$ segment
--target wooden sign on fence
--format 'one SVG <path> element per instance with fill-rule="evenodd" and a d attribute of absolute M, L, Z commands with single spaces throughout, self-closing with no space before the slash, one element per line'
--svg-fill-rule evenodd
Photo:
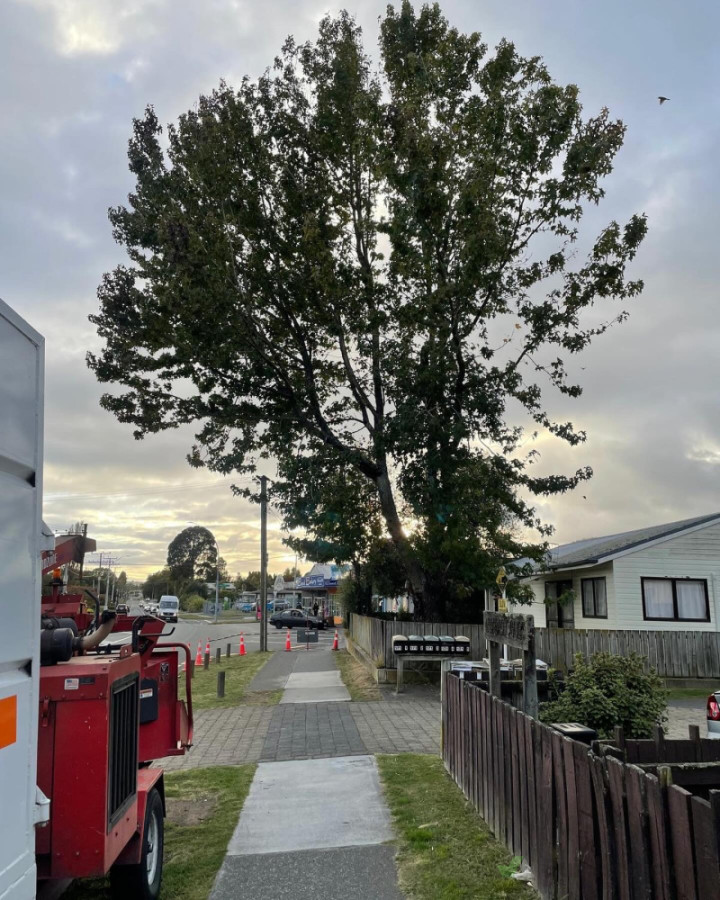
<path fill-rule="evenodd" d="M 536 719 L 538 712 L 538 701 L 534 630 L 534 620 L 533 616 L 486 611 L 484 615 L 484 627 L 489 649 L 489 688 L 491 695 L 501 698 L 501 670 L 500 663 L 502 646 L 506 645 L 522 651 L 523 663 L 523 712 Z"/>

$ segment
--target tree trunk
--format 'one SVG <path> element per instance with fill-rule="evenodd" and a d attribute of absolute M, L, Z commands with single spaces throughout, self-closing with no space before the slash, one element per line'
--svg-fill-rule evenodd
<path fill-rule="evenodd" d="M 397 512 L 392 489 L 386 467 L 383 465 L 381 473 L 375 480 L 378 491 L 381 509 L 391 537 L 405 568 L 407 574 L 415 610 L 415 618 L 420 619 L 425 615 L 426 595 L 426 576 L 423 568 L 416 559 L 409 541 L 405 534 Z"/>

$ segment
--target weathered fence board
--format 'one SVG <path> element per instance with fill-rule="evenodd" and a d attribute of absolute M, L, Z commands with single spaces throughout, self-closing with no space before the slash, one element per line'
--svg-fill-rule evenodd
<path fill-rule="evenodd" d="M 535 645 L 537 657 L 552 666 L 566 671 L 574 666 L 574 655 L 579 652 L 587 658 L 596 652 L 607 651 L 624 655 L 634 651 L 646 658 L 648 667 L 652 666 L 662 677 L 685 677 L 720 678 L 720 632 L 631 630 L 612 631 L 600 629 L 557 629 L 535 628 Z M 353 641 L 360 646 L 379 668 L 396 668 L 396 659 L 392 647 L 392 636 L 397 633 L 464 635 L 470 638 L 470 659 L 478 660 L 488 656 L 483 626 L 479 624 L 466 624 L 389 621 L 351 613 L 350 630 Z"/>
<path fill-rule="evenodd" d="M 678 785 L 664 786 L 675 770 L 672 761 L 699 761 L 708 742 L 667 740 L 631 741 L 616 735 L 624 759 L 616 759 L 603 743 L 592 749 L 573 741 L 506 704 L 478 686 L 448 674 L 443 683 L 444 762 L 450 773 L 502 842 L 530 865 L 540 898 L 550 900 L 720 900 L 720 791 L 709 790 L 709 801 L 689 793 Z M 629 760 L 652 747 L 664 758 L 653 761 L 661 779 Z M 716 772 L 712 765 L 698 772 Z"/>
<path fill-rule="evenodd" d="M 566 671 L 574 666 L 574 657 L 577 652 L 588 658 L 594 653 L 603 651 L 623 655 L 634 652 L 647 659 L 647 667 L 653 667 L 663 677 L 720 678 L 720 632 L 679 631 L 576 629 L 552 629 L 535 627 L 535 643 L 537 657 L 552 666 Z"/>

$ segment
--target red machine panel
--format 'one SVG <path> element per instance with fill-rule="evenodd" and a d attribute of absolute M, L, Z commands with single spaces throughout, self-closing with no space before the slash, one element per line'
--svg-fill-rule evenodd
<path fill-rule="evenodd" d="M 38 832 L 38 866 L 41 877 L 76 877 L 105 874 L 138 829 L 137 790 L 141 658 L 134 654 L 121 659 L 85 656 L 43 670 L 40 701 L 40 741 L 38 775 L 40 787 L 51 800 L 51 818 L 47 827 Z"/>

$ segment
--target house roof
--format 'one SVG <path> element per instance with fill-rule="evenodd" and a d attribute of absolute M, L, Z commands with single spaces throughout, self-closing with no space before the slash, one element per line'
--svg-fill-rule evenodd
<path fill-rule="evenodd" d="M 638 548 L 643 545 L 656 540 L 676 536 L 685 531 L 720 520 L 720 511 L 712 514 L 644 528 L 626 532 L 581 540 L 551 548 L 548 555 L 548 565 L 551 570 L 591 564 L 597 564 Z"/>

